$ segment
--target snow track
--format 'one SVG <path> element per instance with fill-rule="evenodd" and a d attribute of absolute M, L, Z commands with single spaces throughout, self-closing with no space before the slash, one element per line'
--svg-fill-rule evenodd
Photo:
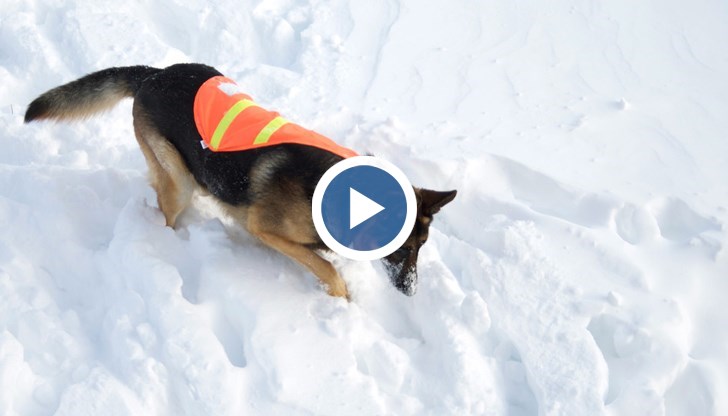
<path fill-rule="evenodd" d="M 0 15 L 0 415 L 259 414 L 597 415 L 719 415 L 728 413 L 728 314 L 723 306 L 728 287 L 727 241 L 728 69 L 728 9 L 721 1 L 601 2 L 412 1 L 330 2 L 311 0 L 116 2 L 58 2 L 41 0 L 3 5 Z M 259 244 L 222 217 L 212 202 L 200 196 L 177 230 L 165 227 L 132 132 L 129 101 L 101 117 L 75 124 L 21 124 L 26 104 L 42 91 L 108 66 L 146 64 L 160 67 L 189 60 L 213 65 L 241 84 L 258 101 L 361 152 L 371 152 L 398 165 L 418 187 L 459 190 L 457 198 L 438 215 L 419 259 L 420 289 L 411 299 L 393 289 L 379 264 L 335 260 L 353 295 L 352 303 L 328 297 L 308 272 Z"/>

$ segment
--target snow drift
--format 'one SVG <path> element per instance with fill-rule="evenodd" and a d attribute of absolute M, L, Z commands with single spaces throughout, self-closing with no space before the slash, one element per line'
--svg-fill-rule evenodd
<path fill-rule="evenodd" d="M 0 18 L 0 415 L 246 414 L 464 414 L 567 415 L 624 414 L 715 415 L 728 413 L 728 341 L 726 224 L 728 220 L 728 117 L 727 6 L 720 1 L 574 1 L 543 2 L 395 0 L 325 2 L 317 0 L 114 2 L 57 2 L 42 0 L 4 4 Z M 218 215 L 212 202 L 201 197 L 178 230 L 167 228 L 146 180 L 144 162 L 133 137 L 129 102 L 96 119 L 70 125 L 21 123 L 26 104 L 43 91 L 104 67 L 145 64 L 159 67 L 187 61 L 212 64 L 246 88 L 259 102 L 360 152 L 372 152 L 400 166 L 415 185 L 459 190 L 458 198 L 438 216 L 420 256 L 420 290 L 409 299 L 392 288 L 379 264 L 336 261 L 353 295 L 352 303 L 328 297 L 302 268 L 259 244 Z"/>

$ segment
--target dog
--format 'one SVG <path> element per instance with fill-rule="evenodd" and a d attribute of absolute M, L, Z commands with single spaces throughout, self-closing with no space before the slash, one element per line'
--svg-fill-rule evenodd
<path fill-rule="evenodd" d="M 216 151 L 204 143 L 195 106 L 198 91 L 210 79 L 223 76 L 215 68 L 201 64 L 176 64 L 163 69 L 144 66 L 115 67 L 98 71 L 45 92 L 29 104 L 25 116 L 25 123 L 46 119 L 62 121 L 87 118 L 112 107 L 125 97 L 133 98 L 133 123 L 135 135 L 148 167 L 151 185 L 156 192 L 159 206 L 169 227 L 175 227 L 178 217 L 190 203 L 195 192 L 211 195 L 220 203 L 225 213 L 264 244 L 301 264 L 317 277 L 330 295 L 350 299 L 346 284 L 331 263 L 319 255 L 320 250 L 328 250 L 315 230 L 312 218 L 312 195 L 321 175 L 345 157 L 330 149 L 292 142 L 238 151 Z M 401 247 L 383 259 L 386 271 L 393 285 L 402 293 L 412 297 L 417 287 L 417 258 L 420 247 L 427 241 L 429 228 L 434 215 L 457 195 L 455 190 L 442 192 L 414 187 L 417 204 L 416 222 L 410 235 Z"/>

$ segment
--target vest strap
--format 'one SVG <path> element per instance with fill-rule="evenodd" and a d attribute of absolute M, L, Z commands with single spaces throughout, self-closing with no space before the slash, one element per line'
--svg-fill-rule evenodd
<path fill-rule="evenodd" d="M 257 106 L 254 102 L 248 99 L 242 99 L 234 104 L 225 114 L 217 126 L 210 141 L 210 148 L 215 151 L 219 148 L 220 143 L 225 133 L 237 116 L 246 109 L 252 106 Z"/>
<path fill-rule="evenodd" d="M 280 116 L 277 116 L 266 125 L 259 133 L 254 140 L 253 143 L 255 145 L 267 143 L 273 134 L 284 125 L 288 123 L 288 120 Z"/>

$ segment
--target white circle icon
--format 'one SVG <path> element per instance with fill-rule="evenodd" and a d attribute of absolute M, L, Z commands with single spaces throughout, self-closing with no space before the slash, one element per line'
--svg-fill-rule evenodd
<path fill-rule="evenodd" d="M 318 183 L 313 194 L 312 205 L 312 215 L 315 228 L 322 241 L 333 251 L 347 258 L 360 261 L 374 260 L 387 256 L 402 246 L 412 232 L 417 214 L 417 206 L 415 193 L 404 173 L 391 163 L 371 156 L 357 156 L 342 160 L 327 170 Z"/>

